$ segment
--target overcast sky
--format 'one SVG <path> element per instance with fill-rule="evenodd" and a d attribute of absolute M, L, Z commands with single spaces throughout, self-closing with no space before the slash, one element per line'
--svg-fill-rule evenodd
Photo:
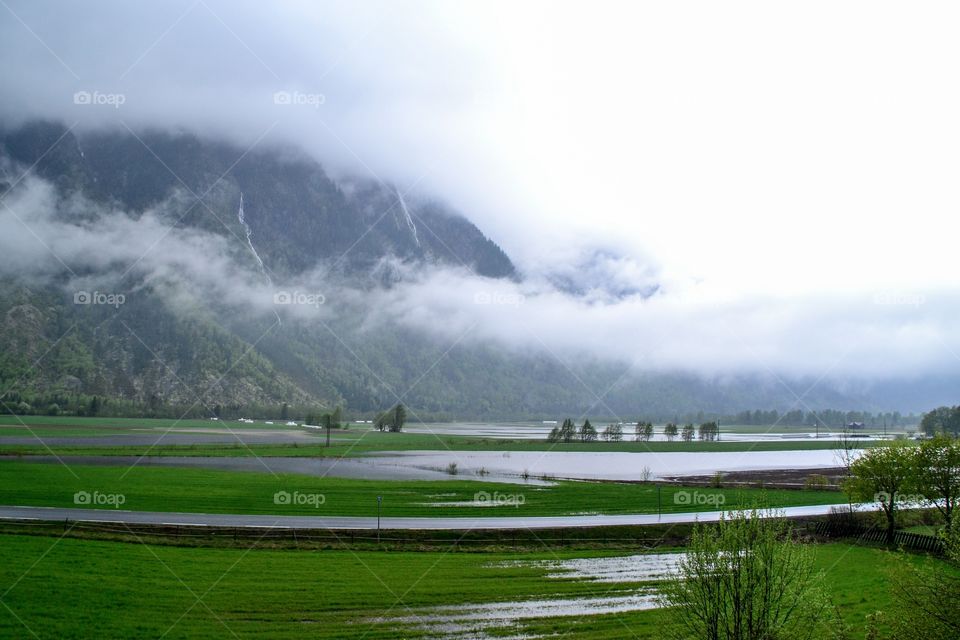
<path fill-rule="evenodd" d="M 622 255 L 620 277 L 656 275 L 667 308 L 690 308 L 689 319 L 717 310 L 735 326 L 759 312 L 773 327 L 769 341 L 783 348 L 823 317 L 832 337 L 818 346 L 829 355 L 859 323 L 883 323 L 871 345 L 892 341 L 906 353 L 918 334 L 927 353 L 952 337 L 949 324 L 958 299 L 955 254 L 960 174 L 960 6 L 954 2 L 902 3 L 876 2 L 606 2 L 250 2 L 191 0 L 158 3 L 5 1 L 0 2 L 0 113 L 7 122 L 43 115 L 86 126 L 159 126 L 227 136 L 244 146 L 264 138 L 303 144 L 334 170 L 373 175 L 412 190 L 445 198 L 465 213 L 531 273 L 600 246 Z M 76 91 L 122 96 L 123 104 L 74 105 Z M 303 104 L 276 104 L 277 91 Z"/>

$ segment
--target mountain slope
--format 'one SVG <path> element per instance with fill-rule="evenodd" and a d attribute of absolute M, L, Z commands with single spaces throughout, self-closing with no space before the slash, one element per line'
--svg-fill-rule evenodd
<path fill-rule="evenodd" d="M 629 372 L 624 364 L 541 350 L 514 351 L 495 343 L 465 340 L 407 327 L 384 293 L 435 273 L 468 273 L 489 290 L 523 281 L 508 256 L 468 220 L 439 202 L 364 178 L 333 180 L 317 161 L 293 150 L 264 147 L 246 151 L 222 142 L 163 132 L 98 131 L 76 134 L 57 123 L 35 123 L 0 133 L 0 234 L 8 239 L 0 269 L 0 411 L 50 411 L 52 405 L 73 410 L 101 396 L 115 412 L 202 416 L 217 412 L 275 415 L 283 403 L 298 407 L 343 405 L 369 415 L 402 400 L 414 417 L 508 418 L 601 415 L 671 417 L 699 410 L 728 413 L 757 408 L 793 409 L 797 396 L 778 382 L 750 375 L 721 382 L 691 375 Z M 648 278 L 611 283 L 610 273 L 626 272 L 612 255 L 596 254 L 560 275 L 579 294 L 607 287 L 601 299 L 653 294 Z M 868 389 L 838 391 L 820 383 L 803 397 L 804 408 L 915 409 L 909 405 L 891 406 Z M 100 304 L 100 297 L 123 295 L 118 304 Z M 438 314 L 426 323 L 441 328 L 448 319 Z M 815 381 L 796 381 L 804 390 Z M 238 217 L 242 193 L 244 220 Z"/>

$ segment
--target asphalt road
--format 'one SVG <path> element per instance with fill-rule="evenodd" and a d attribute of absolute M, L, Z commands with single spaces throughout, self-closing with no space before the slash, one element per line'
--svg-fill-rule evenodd
<path fill-rule="evenodd" d="M 352 530 L 377 529 L 377 517 L 298 516 L 182 513 L 43 507 L 0 506 L 0 520 L 28 520 L 167 525 L 172 526 L 214 526 L 224 527 L 346 529 Z M 687 523 L 698 521 L 717 521 L 722 512 L 691 513 L 655 515 L 645 514 L 630 515 L 534 517 L 529 516 L 477 517 L 441 517 L 431 518 L 409 517 L 385 517 L 381 519 L 381 529 L 442 530 L 502 529 L 532 529 Z M 777 511 L 788 517 L 799 516 L 824 515 L 836 504 L 785 508 Z"/>

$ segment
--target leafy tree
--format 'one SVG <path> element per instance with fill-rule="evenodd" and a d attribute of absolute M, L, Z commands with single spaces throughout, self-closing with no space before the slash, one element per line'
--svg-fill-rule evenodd
<path fill-rule="evenodd" d="M 406 420 L 406 410 L 402 403 L 398 403 L 396 406 L 378 416 L 374 422 L 374 426 L 381 431 L 400 432 Z M 336 410 L 334 413 L 337 414 Z"/>
<path fill-rule="evenodd" d="M 554 426 L 547 437 L 547 441 L 551 443 L 555 443 L 560 442 L 561 438 L 560 431 L 560 427 Z"/>
<path fill-rule="evenodd" d="M 836 622 L 829 599 L 824 590 L 822 573 L 815 570 L 813 552 L 809 547 L 791 540 L 788 522 L 782 518 L 765 518 L 763 513 L 754 510 L 721 517 L 716 526 L 698 524 L 694 529 L 687 553 L 679 559 L 677 575 L 662 584 L 659 597 L 663 605 L 675 608 L 670 618 L 674 622 L 666 631 L 667 637 L 679 639 L 742 640 L 801 640 L 827 637 Z"/>
<path fill-rule="evenodd" d="M 394 410 L 393 430 L 398 432 L 401 431 L 406 421 L 406 409 L 402 403 L 398 403 Z"/>
<path fill-rule="evenodd" d="M 915 460 L 916 486 L 918 492 L 928 498 L 941 513 L 948 528 L 952 523 L 953 512 L 960 497 L 960 441 L 941 434 L 920 444 Z"/>
<path fill-rule="evenodd" d="M 897 505 L 901 495 L 915 488 L 915 470 L 916 448 L 899 442 L 865 450 L 850 466 L 850 477 L 843 481 L 843 487 L 852 501 L 878 502 L 887 521 L 886 536 L 887 544 L 893 544 L 896 526 Z"/>
<path fill-rule="evenodd" d="M 954 436 L 960 436 L 960 406 L 953 407 L 941 406 L 925 414 L 922 419 L 920 425 L 921 430 L 928 436 L 933 436 L 937 434 L 951 434 Z"/>
<path fill-rule="evenodd" d="M 579 435 L 582 442 L 592 442 L 597 440 L 598 433 L 587 418 L 581 427 Z"/>
<path fill-rule="evenodd" d="M 946 563 L 931 557 L 919 562 L 902 554 L 898 559 L 891 572 L 891 591 L 893 602 L 890 618 L 894 627 L 892 637 L 896 640 L 927 640 L 931 638 L 956 638 L 960 637 L 960 587 L 960 523 L 955 523 L 941 534 L 946 558 Z"/>
<path fill-rule="evenodd" d="M 719 432 L 718 424 L 714 421 L 711 422 L 706 422 L 701 424 L 699 428 L 699 439 L 703 441 L 715 441 Z"/>
<path fill-rule="evenodd" d="M 686 442 L 692 441 L 694 437 L 695 431 L 694 425 L 692 423 L 688 423 L 683 426 L 681 433 L 681 439 Z"/>
<path fill-rule="evenodd" d="M 667 423 L 664 429 L 664 434 L 668 441 L 673 441 L 677 437 L 678 433 L 678 428 L 676 424 L 672 422 Z"/>
<path fill-rule="evenodd" d="M 619 442 L 623 440 L 623 427 L 619 424 L 609 424 L 604 430 L 601 435 L 604 441 Z"/>
<path fill-rule="evenodd" d="M 649 441 L 653 434 L 653 426 L 651 422 L 638 421 L 635 428 L 635 433 L 637 441 Z"/>
<path fill-rule="evenodd" d="M 573 442 L 576 437 L 576 429 L 572 420 L 568 418 L 563 421 L 560 430 L 560 440 L 565 443 Z"/>

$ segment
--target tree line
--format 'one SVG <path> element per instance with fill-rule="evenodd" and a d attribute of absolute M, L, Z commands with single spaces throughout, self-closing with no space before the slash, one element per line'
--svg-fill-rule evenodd
<path fill-rule="evenodd" d="M 898 441 L 866 450 L 848 465 L 848 475 L 842 486 L 852 500 L 878 503 L 886 521 L 887 542 L 893 542 L 896 529 L 898 512 L 903 507 L 936 507 L 948 528 L 953 524 L 955 510 L 960 496 L 960 440 L 942 432 L 916 446 L 906 442 Z"/>
<path fill-rule="evenodd" d="M 554 427 L 547 436 L 547 442 L 554 443 L 593 442 L 599 441 L 610 442 L 621 442 L 625 434 L 622 423 L 611 423 L 599 432 L 586 418 L 581 426 L 577 427 L 572 419 L 566 417 L 560 425 Z M 666 424 L 663 431 L 665 438 L 672 443 L 678 436 L 682 441 L 691 442 L 696 438 L 702 441 L 714 441 L 719 439 L 719 425 L 717 421 L 708 421 L 695 427 L 693 423 L 687 423 L 681 427 L 672 422 Z M 640 420 L 634 426 L 634 436 L 636 441 L 646 442 L 651 440 L 656 433 L 652 422 Z"/>
<path fill-rule="evenodd" d="M 937 434 L 950 434 L 955 437 L 960 436 L 960 406 L 948 407 L 950 406 L 941 406 L 925 414 L 920 423 L 920 428 L 923 433 L 929 436 L 933 436 Z"/>
<path fill-rule="evenodd" d="M 873 428 L 910 426 L 917 424 L 918 420 L 912 413 L 906 416 L 897 411 L 889 412 L 847 411 L 828 409 L 813 411 L 792 410 L 784 413 L 773 410 L 759 410 L 743 411 L 729 416 L 720 416 L 721 420 L 727 424 L 758 426 L 778 425 L 804 427 L 825 426 L 831 428 L 841 428 L 850 423 L 857 422 Z"/>

